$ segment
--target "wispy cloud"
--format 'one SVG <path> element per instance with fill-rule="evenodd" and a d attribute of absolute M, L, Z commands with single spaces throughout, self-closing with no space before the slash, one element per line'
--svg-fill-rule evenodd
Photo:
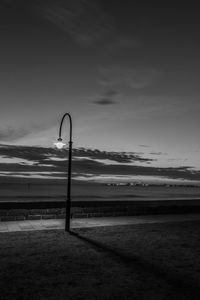
<path fill-rule="evenodd" d="M 121 49 L 131 49 L 136 48 L 142 45 L 142 42 L 137 38 L 133 36 L 121 35 L 120 37 L 120 34 L 117 38 L 110 42 L 109 47 L 110 45 L 111 49 L 116 49 L 116 48 L 120 50 Z"/>
<path fill-rule="evenodd" d="M 107 40 L 105 44 L 104 43 L 100 49 L 102 54 L 106 55 L 104 56 L 110 55 L 108 56 L 113 55 L 113 51 L 114 52 L 116 56 L 118 53 L 121 57 L 121 54 L 125 55 L 125 53 L 129 51 L 133 51 L 134 49 L 142 46 L 142 41 L 137 37 L 133 35 L 129 36 L 125 34 L 119 34 L 116 29 L 115 29 L 111 35 L 110 33 L 109 40 Z"/>
<path fill-rule="evenodd" d="M 23 126 L 14 127 L 10 125 L 5 125 L 1 126 L 0 133 L 0 142 L 12 142 L 18 140 L 27 136 L 31 134 L 34 134 L 48 129 L 54 126 L 57 122 L 57 118 L 49 118 L 51 119 L 46 122 L 40 121 L 42 122 L 26 124 L 26 126 L 21 127 Z"/>
<path fill-rule="evenodd" d="M 7 142 L 13 141 L 23 137 L 30 133 L 30 131 L 29 130 L 21 129 L 16 129 L 11 127 L 7 127 L 3 129 L 0 129 L 0 141 Z"/>
<path fill-rule="evenodd" d="M 102 98 L 93 102 L 100 105 L 112 105 L 116 103 L 116 101 L 111 100 L 113 99 L 106 98 Z"/>
<path fill-rule="evenodd" d="M 165 153 L 161 152 L 150 152 L 151 155 L 163 155 Z"/>
<path fill-rule="evenodd" d="M 111 32 L 113 27 L 111 19 L 101 7 L 98 1 L 94 0 L 70 0 L 66 1 L 58 0 L 36 0 L 34 7 L 39 14 L 50 22 L 54 24 L 61 30 L 69 35 L 77 42 L 82 45 L 89 46 L 105 38 Z"/>
<path fill-rule="evenodd" d="M 104 93 L 104 94 L 100 96 L 98 100 L 93 101 L 93 103 L 100 105 L 112 105 L 117 103 L 116 99 L 115 98 L 118 94 L 118 92 L 114 90 L 109 90 L 105 92 Z"/>
<path fill-rule="evenodd" d="M 138 146 L 141 147 L 147 148 L 151 146 L 141 144 L 141 145 Z"/>
<path fill-rule="evenodd" d="M 151 68 L 132 68 L 116 66 L 110 66 L 112 67 L 102 68 L 100 70 L 100 75 L 99 84 L 103 86 L 110 87 L 123 86 L 128 87 L 134 89 L 142 89 L 153 85 L 160 78 L 161 74 L 161 72 L 155 69 Z"/>

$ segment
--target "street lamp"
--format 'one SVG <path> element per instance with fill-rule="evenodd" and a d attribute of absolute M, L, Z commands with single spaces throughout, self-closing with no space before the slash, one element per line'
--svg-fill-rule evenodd
<path fill-rule="evenodd" d="M 70 135 L 69 142 L 68 161 L 68 170 L 67 185 L 67 189 L 66 208 L 66 212 L 65 227 L 65 231 L 69 232 L 70 230 L 70 218 L 71 200 L 71 171 L 72 153 L 72 119 L 69 113 L 65 113 L 62 118 L 61 121 L 59 131 L 59 138 L 58 138 L 56 143 L 54 143 L 55 145 L 58 149 L 62 149 L 66 144 L 62 142 L 61 134 L 62 132 L 62 128 L 63 122 L 66 116 L 70 117 L 69 118 L 70 124 Z"/>

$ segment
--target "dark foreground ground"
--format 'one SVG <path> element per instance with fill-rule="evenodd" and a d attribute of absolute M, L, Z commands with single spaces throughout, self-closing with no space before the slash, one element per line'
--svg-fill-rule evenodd
<path fill-rule="evenodd" d="M 0 299 L 26 300 L 37 299 L 92 299 L 143 299 L 147 300 L 176 299 L 200 299 L 200 222 L 192 221 L 179 223 L 150 224 L 77 229 L 70 235 L 61 230 L 1 233 L 0 238 Z"/>

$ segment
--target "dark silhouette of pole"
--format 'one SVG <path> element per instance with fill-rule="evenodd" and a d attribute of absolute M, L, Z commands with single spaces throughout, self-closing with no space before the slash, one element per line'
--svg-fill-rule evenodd
<path fill-rule="evenodd" d="M 65 231 L 69 232 L 70 230 L 70 221 L 71 203 L 71 172 L 72 154 L 72 119 L 69 113 L 65 113 L 62 118 L 60 125 L 59 131 L 59 135 L 58 142 L 62 142 L 61 134 L 62 132 L 62 128 L 63 122 L 66 116 L 70 117 L 69 118 L 70 124 L 70 133 L 69 142 L 68 159 L 68 167 L 67 186 L 67 191 L 66 206 L 66 210 L 65 227 Z"/>

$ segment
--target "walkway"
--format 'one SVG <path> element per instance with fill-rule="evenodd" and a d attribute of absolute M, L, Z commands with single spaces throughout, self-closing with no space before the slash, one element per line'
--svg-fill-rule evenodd
<path fill-rule="evenodd" d="M 71 228 L 84 228 L 100 226 L 108 226 L 123 225 L 136 224 L 155 223 L 172 222 L 193 221 L 200 220 L 200 214 L 187 214 L 183 215 L 155 215 L 135 216 L 113 217 L 91 218 L 83 218 L 81 219 L 77 218 L 71 220 Z M 44 220 L 43 219 L 39 220 L 13 221 L 5 222 L 0 222 L 0 232 L 7 232 L 26 231 L 39 230 L 60 229 L 64 229 L 65 221 L 64 219 L 54 219 Z"/>

